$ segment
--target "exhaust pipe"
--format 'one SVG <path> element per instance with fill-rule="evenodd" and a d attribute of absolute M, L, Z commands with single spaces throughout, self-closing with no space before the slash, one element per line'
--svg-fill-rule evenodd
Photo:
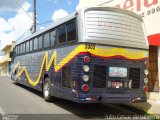
<path fill-rule="evenodd" d="M 97 97 L 97 101 L 102 101 L 103 97 L 99 96 Z"/>

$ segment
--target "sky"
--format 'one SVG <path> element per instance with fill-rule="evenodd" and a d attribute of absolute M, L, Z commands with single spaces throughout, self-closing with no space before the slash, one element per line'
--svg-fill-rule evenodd
<path fill-rule="evenodd" d="M 6 44 L 10 44 L 12 40 L 13 41 L 18 40 L 21 36 L 25 34 L 27 30 L 29 30 L 33 24 L 33 0 L 0 0 L 0 36 L 1 44 L 0 49 L 2 49 Z M 40 30 L 51 24 L 55 23 L 53 22 L 68 15 L 76 11 L 76 7 L 78 6 L 79 2 L 79 0 L 36 0 L 37 2 L 37 29 Z"/>

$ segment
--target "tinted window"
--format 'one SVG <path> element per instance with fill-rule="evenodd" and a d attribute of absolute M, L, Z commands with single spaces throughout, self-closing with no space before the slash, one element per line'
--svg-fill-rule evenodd
<path fill-rule="evenodd" d="M 23 44 L 19 45 L 21 46 L 21 51 L 20 51 L 22 55 L 23 51 Z"/>
<path fill-rule="evenodd" d="M 23 43 L 23 53 L 27 52 L 26 51 L 26 45 L 27 44 Z"/>
<path fill-rule="evenodd" d="M 20 46 L 20 53 L 21 55 L 23 51 L 22 44 Z"/>
<path fill-rule="evenodd" d="M 35 38 L 34 41 L 34 50 L 37 50 L 38 48 L 38 38 Z"/>
<path fill-rule="evenodd" d="M 39 37 L 39 43 L 38 41 L 39 45 L 38 44 L 40 50 L 41 48 L 42 50 L 42 36 Z"/>
<path fill-rule="evenodd" d="M 66 41 L 66 29 L 65 25 L 61 26 L 60 25 L 58 32 L 58 37 L 59 43 L 65 43 Z"/>
<path fill-rule="evenodd" d="M 44 48 L 46 48 L 50 46 L 50 44 L 49 33 L 45 33 L 44 36 Z"/>
<path fill-rule="evenodd" d="M 67 25 L 67 40 L 68 42 L 76 40 L 76 25 L 75 21 L 73 22 L 72 22 L 68 24 Z"/>
<path fill-rule="evenodd" d="M 55 30 L 51 32 L 50 31 L 51 42 L 51 46 L 55 46 L 54 45 L 56 38 L 56 30 Z"/>
<path fill-rule="evenodd" d="M 19 46 L 17 46 L 17 50 L 18 56 L 20 54 L 19 51 Z"/>
<path fill-rule="evenodd" d="M 18 55 L 18 50 L 16 45 L 15 52 L 16 50 L 16 55 Z"/>
<path fill-rule="evenodd" d="M 27 41 L 26 46 L 26 52 L 29 52 L 29 41 Z"/>
<path fill-rule="evenodd" d="M 32 47 L 33 44 L 32 43 L 33 41 L 31 39 L 30 44 L 30 51 L 34 50 L 33 49 L 33 45 Z"/>
<path fill-rule="evenodd" d="M 16 47 L 17 55 L 19 54 L 19 46 Z"/>
<path fill-rule="evenodd" d="M 21 54 L 20 50 L 21 47 L 20 44 L 18 48 L 20 48 L 18 49 L 19 53 L 20 54 Z"/>

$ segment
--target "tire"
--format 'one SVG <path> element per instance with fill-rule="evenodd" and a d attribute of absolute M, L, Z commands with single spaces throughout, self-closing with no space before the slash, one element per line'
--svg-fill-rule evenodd
<path fill-rule="evenodd" d="M 17 78 L 14 77 L 14 81 L 13 79 L 15 85 L 19 84 L 17 82 Z"/>
<path fill-rule="evenodd" d="M 50 87 L 51 89 L 50 84 L 50 79 L 48 78 L 46 78 L 43 85 L 43 97 L 45 101 L 50 102 L 51 100 L 51 90 Z"/>
<path fill-rule="evenodd" d="M 16 86 L 17 84 L 17 79 L 16 75 L 13 75 L 12 73 L 11 78 L 11 79 Z"/>
<path fill-rule="evenodd" d="M 13 74 L 11 72 L 11 80 L 13 80 Z"/>

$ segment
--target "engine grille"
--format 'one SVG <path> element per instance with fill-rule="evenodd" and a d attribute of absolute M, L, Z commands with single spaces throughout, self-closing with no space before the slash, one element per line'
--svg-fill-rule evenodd
<path fill-rule="evenodd" d="M 129 79 L 132 79 L 132 88 L 140 88 L 140 68 L 130 68 L 129 73 Z"/>
<path fill-rule="evenodd" d="M 94 67 L 93 78 L 93 87 L 96 88 L 105 88 L 106 84 L 106 67 L 104 66 L 96 66 Z"/>

